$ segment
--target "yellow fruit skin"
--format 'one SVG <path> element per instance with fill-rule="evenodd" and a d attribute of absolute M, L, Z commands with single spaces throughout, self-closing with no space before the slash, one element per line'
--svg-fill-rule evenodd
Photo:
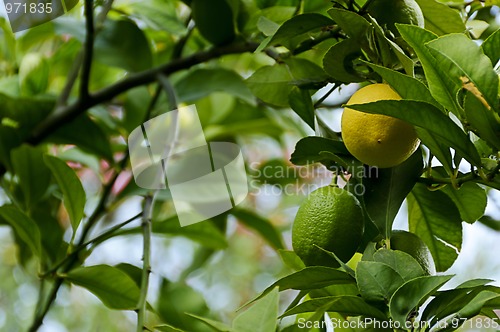
<path fill-rule="evenodd" d="M 399 250 L 404 252 L 410 255 L 420 264 L 427 275 L 432 275 L 436 273 L 435 265 L 430 251 L 425 243 L 416 235 L 412 233 L 406 231 L 398 230 L 393 230 L 390 240 L 390 248 L 393 250 Z"/>
<path fill-rule="evenodd" d="M 394 167 L 400 164 L 410 157 L 413 152 L 418 148 L 419 140 L 413 126 L 401 120 L 384 115 L 364 113 L 346 107 L 343 112 L 341 121 L 342 137 L 348 151 L 355 157 L 362 162 L 371 166 L 376 166 L 382 168 Z M 400 100 L 401 98 L 388 84 L 372 84 L 362 88 L 352 95 L 347 105 L 370 103 L 381 100 Z"/>
<path fill-rule="evenodd" d="M 307 266 L 325 266 L 338 267 L 339 265 L 335 260 L 316 246 L 332 252 L 344 262 L 348 261 L 355 253 L 361 241 L 364 226 L 362 209 L 356 197 L 347 191 L 335 186 L 326 186 L 313 191 L 300 207 L 297 213 L 292 230 L 292 245 L 294 250 Z"/>

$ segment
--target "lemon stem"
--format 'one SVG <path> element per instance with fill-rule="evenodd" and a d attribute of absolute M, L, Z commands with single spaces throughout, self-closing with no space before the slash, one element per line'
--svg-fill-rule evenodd
<path fill-rule="evenodd" d="M 336 174 L 334 174 L 332 178 L 332 180 L 330 184 L 328 185 L 334 187 L 338 187 L 338 175 Z"/>

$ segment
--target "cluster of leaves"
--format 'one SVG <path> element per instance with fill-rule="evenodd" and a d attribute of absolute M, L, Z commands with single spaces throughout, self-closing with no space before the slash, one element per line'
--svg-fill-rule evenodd
<path fill-rule="evenodd" d="M 280 141 L 284 132 L 302 125 L 270 110 L 290 108 L 310 127 L 324 136 L 300 139 L 291 160 L 296 166 L 316 162 L 353 174 L 346 188 L 358 196 L 366 212 L 364 242 L 358 251 L 362 252 L 376 241 L 389 237 L 395 217 L 405 197 L 409 206 L 409 228 L 429 245 L 438 271 L 446 271 L 456 259 L 462 243 L 462 221 L 470 223 L 480 220 L 495 227 L 495 221 L 484 214 L 488 190 L 500 190 L 499 161 L 500 140 L 498 62 L 500 55 L 500 32 L 484 22 L 492 5 L 453 3 L 458 10 L 435 0 L 418 0 L 426 18 L 426 29 L 399 24 L 397 37 L 365 13 L 366 2 L 310 0 L 215 0 L 117 2 L 85 0 L 83 21 L 79 4 L 69 15 L 14 36 L 5 19 L 1 19 L 0 64 L 0 160 L 4 203 L 0 208 L 0 223 L 12 227 L 21 265 L 29 268 L 34 261 L 42 285 L 39 303 L 30 331 L 38 330 L 63 283 L 85 287 L 111 309 L 138 311 L 138 331 L 147 325 L 161 331 L 202 330 L 206 324 L 219 331 L 274 331 L 278 320 L 278 290 L 297 289 L 299 294 L 282 316 L 296 315 L 312 321 L 321 320 L 325 312 L 344 320 L 359 316 L 405 323 L 432 296 L 420 319 L 434 323 L 450 317 L 470 318 L 480 313 L 492 317 L 499 306 L 499 289 L 488 285 L 489 280 L 473 280 L 449 291 L 437 291 L 450 276 L 424 276 L 417 263 L 408 255 L 384 249 L 364 256 L 355 273 L 349 268 L 304 267 L 293 252 L 286 251 L 279 231 L 266 219 L 247 209 L 239 208 L 205 222 L 182 228 L 174 214 L 168 190 L 158 194 L 150 212 L 151 195 L 131 181 L 117 191 L 117 178 L 128 173 L 127 134 L 147 120 L 179 103 L 196 103 L 208 139 L 234 140 L 249 135 L 263 135 Z M 196 292 L 182 282 L 163 281 L 157 303 L 147 303 L 150 233 L 186 237 L 203 245 L 192 265 L 183 272 L 184 276 L 204 265 L 215 251 L 227 248 L 225 233 L 228 216 L 260 234 L 295 272 L 271 285 L 251 308 L 239 314 L 231 326 L 206 318 L 208 310 Z M 414 125 L 429 157 L 424 168 L 421 149 L 399 167 L 377 170 L 379 176 L 370 178 L 367 168 L 351 157 L 337 134 L 317 117 L 315 111 L 329 94 L 315 101 L 311 95 L 329 84 L 332 92 L 342 84 L 383 81 L 391 85 L 404 99 L 350 106 L 358 110 L 397 117 Z M 130 264 L 84 266 L 85 261 L 95 248 L 112 237 L 143 233 L 145 264 L 141 268 Z M 114 219 L 114 211 L 135 196 L 145 197 L 144 212 L 91 236 L 102 220 Z M 92 170 L 106 184 L 95 193 L 85 186 L 85 170 Z M 471 167 L 467 173 L 459 172 L 459 165 L 465 163 Z M 472 28 L 472 35 L 485 39 L 480 46 L 466 29 Z M 141 226 L 126 227 L 141 218 Z M 442 166 L 431 165 L 434 156 Z M 297 325 L 284 328 L 292 332 Z M 360 184 L 366 191 L 357 193 Z"/>

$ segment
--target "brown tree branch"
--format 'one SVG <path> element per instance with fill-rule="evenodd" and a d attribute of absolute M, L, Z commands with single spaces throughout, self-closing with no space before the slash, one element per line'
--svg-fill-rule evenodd
<path fill-rule="evenodd" d="M 37 128 L 35 130 L 27 142 L 31 144 L 37 144 L 42 141 L 55 130 L 64 124 L 70 122 L 90 108 L 104 102 L 108 101 L 126 91 L 130 89 L 156 81 L 159 74 L 168 75 L 217 58 L 224 55 L 252 52 L 258 47 L 258 43 L 240 43 L 219 47 L 215 47 L 207 51 L 196 53 L 188 57 L 174 60 L 168 63 L 148 70 L 133 74 L 118 82 L 95 93 L 91 94 L 86 98 L 78 101 L 63 108 L 56 114 L 50 117 Z"/>

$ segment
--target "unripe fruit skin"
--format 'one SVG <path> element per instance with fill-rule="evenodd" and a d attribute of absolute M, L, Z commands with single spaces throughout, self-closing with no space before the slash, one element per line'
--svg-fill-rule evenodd
<path fill-rule="evenodd" d="M 400 164 L 410 157 L 417 148 L 420 143 L 413 126 L 399 119 L 383 115 L 365 113 L 345 107 L 341 120 L 342 136 L 345 146 L 352 155 L 365 164 L 382 168 L 394 167 Z M 368 103 L 383 100 L 398 100 L 402 98 L 387 84 L 371 84 L 360 89 L 354 94 L 347 103 L 347 105 Z"/>
<path fill-rule="evenodd" d="M 396 36 L 401 36 L 395 25 L 395 23 L 409 24 L 418 26 L 422 28 L 424 27 L 424 18 L 423 13 L 417 2 L 414 0 L 375 0 L 368 6 L 367 11 L 372 17 L 376 19 L 378 24 L 382 26 L 386 25 L 389 30 Z"/>
<path fill-rule="evenodd" d="M 338 267 L 339 265 L 334 258 L 315 246 L 317 246 L 332 252 L 343 262 L 347 262 L 355 253 L 361 241 L 364 226 L 362 209 L 356 197 L 347 191 L 335 186 L 326 186 L 313 191 L 300 207 L 295 218 L 292 231 L 292 245 L 294 250 L 307 266 L 325 266 Z"/>
<path fill-rule="evenodd" d="M 428 275 L 432 275 L 436 273 L 434 262 L 430 251 L 426 244 L 416 235 L 410 232 L 399 230 L 393 230 L 390 240 L 390 248 L 393 250 L 399 250 L 404 252 L 410 255 L 420 264 L 424 271 Z"/>

